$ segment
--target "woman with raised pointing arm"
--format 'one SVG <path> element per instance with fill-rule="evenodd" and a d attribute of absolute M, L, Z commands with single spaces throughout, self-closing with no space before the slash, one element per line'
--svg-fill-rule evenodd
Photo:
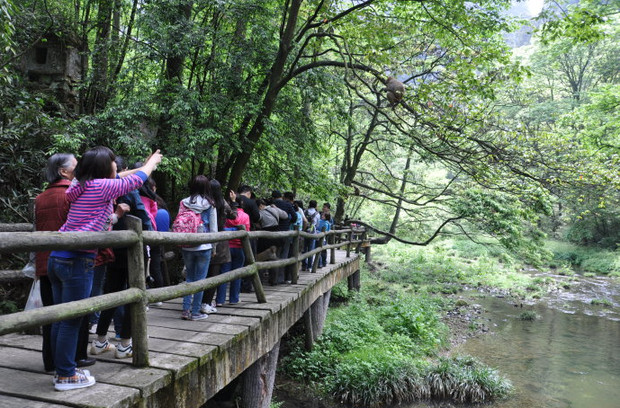
<path fill-rule="evenodd" d="M 113 200 L 141 186 L 146 179 L 161 161 L 162 156 L 158 150 L 150 156 L 145 165 L 126 177 L 117 177 L 117 172 L 114 153 L 107 147 L 100 146 L 87 151 L 75 167 L 75 178 L 66 193 L 71 205 L 65 224 L 60 228 L 59 232 L 104 231 L 109 229 L 113 208 Z M 97 251 L 93 249 L 51 251 L 48 263 L 48 274 L 52 287 L 52 291 L 55 304 L 65 303 L 89 297 L 92 285 L 94 259 Z M 55 389 L 61 391 L 87 387 L 95 385 L 95 378 L 86 370 L 76 369 L 75 358 L 78 332 L 81 318 L 75 318 L 52 324 L 51 345 L 54 355 L 56 374 L 54 381 Z"/>

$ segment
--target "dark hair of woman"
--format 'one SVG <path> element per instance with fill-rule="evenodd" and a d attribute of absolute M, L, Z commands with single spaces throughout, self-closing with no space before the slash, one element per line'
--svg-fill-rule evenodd
<path fill-rule="evenodd" d="M 206 176 L 202 175 L 197 175 L 191 180 L 189 184 L 190 198 L 190 203 L 195 203 L 198 196 L 207 199 L 213 206 L 213 198 L 209 180 Z"/>
<path fill-rule="evenodd" d="M 125 159 L 121 156 L 116 155 L 115 162 L 117 165 L 117 172 L 119 172 L 124 171 L 127 167 L 127 165 Z"/>
<path fill-rule="evenodd" d="M 148 177 L 146 182 L 143 184 L 148 186 L 154 197 L 153 200 L 157 202 L 158 209 L 163 209 L 168 210 L 167 204 L 166 203 L 164 199 L 156 193 L 156 190 L 157 186 L 155 181 L 152 177 Z"/>
<path fill-rule="evenodd" d="M 109 148 L 102 146 L 98 146 L 85 152 L 75 169 L 75 176 L 80 183 L 95 179 L 111 178 L 113 175 L 113 168 L 112 164 L 115 160 L 116 156 Z"/>
<path fill-rule="evenodd" d="M 218 229 L 223 228 L 226 218 L 227 213 L 226 208 L 227 204 L 223 196 L 221 185 L 215 178 L 209 181 L 213 201 L 213 205 L 217 212 Z"/>
<path fill-rule="evenodd" d="M 145 182 L 138 190 L 140 195 L 151 199 L 154 201 L 157 201 L 157 195 L 152 187 L 156 185 L 155 184 L 154 180 L 149 176 Z"/>
<path fill-rule="evenodd" d="M 69 153 L 56 153 L 49 158 L 45 170 L 45 176 L 46 180 L 50 183 L 55 183 L 63 178 L 60 172 L 61 169 L 65 169 L 71 166 L 72 162 L 74 158 L 74 155 Z"/>

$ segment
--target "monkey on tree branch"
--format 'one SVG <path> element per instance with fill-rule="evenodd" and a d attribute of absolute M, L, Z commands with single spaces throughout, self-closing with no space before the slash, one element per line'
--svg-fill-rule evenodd
<path fill-rule="evenodd" d="M 387 98 L 390 104 L 390 107 L 394 108 L 402 99 L 404 95 L 404 85 L 402 82 L 391 76 L 388 76 L 386 83 L 385 91 L 387 91 Z"/>

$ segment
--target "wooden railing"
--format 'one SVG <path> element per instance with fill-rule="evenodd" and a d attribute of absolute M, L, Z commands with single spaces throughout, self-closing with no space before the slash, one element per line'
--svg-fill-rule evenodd
<path fill-rule="evenodd" d="M 133 350 L 133 365 L 140 367 L 149 366 L 146 306 L 150 303 L 164 301 L 196 293 L 244 277 L 252 277 L 258 303 L 266 302 L 265 294 L 259 275 L 260 270 L 284 267 L 295 264 L 291 282 L 298 283 L 299 262 L 325 250 L 330 250 L 330 263 L 335 264 L 335 250 L 346 245 L 348 258 L 352 247 L 358 252 L 365 237 L 365 231 L 348 228 L 314 234 L 298 231 L 268 232 L 240 230 L 201 234 L 142 231 L 141 222 L 137 217 L 127 216 L 128 230 L 101 232 L 18 232 L 33 229 L 29 224 L 0 224 L 0 231 L 0 253 L 10 253 L 52 250 L 74 250 L 94 248 L 128 247 L 128 280 L 129 288 L 121 291 L 61 304 L 0 316 L 0 335 L 24 330 L 59 321 L 78 317 L 114 307 L 130 304 Z M 246 266 L 217 276 L 194 282 L 146 290 L 143 245 L 188 245 L 195 246 L 205 243 L 212 243 L 231 239 L 241 239 L 246 260 Z M 261 262 L 255 261 L 250 244 L 252 238 L 293 238 L 293 254 L 290 258 Z M 317 239 L 317 246 L 314 250 L 301 254 L 298 247 L 302 238 Z M 315 255 L 311 273 L 316 273 L 319 257 Z M 359 235 L 361 239 L 353 239 L 353 234 Z M 328 243 L 323 245 L 326 236 Z"/>

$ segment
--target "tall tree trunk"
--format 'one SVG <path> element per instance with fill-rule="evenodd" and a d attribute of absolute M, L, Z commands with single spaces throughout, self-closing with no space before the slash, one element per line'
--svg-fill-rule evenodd
<path fill-rule="evenodd" d="M 176 53 L 168 55 L 165 61 L 163 69 L 164 79 L 164 83 L 162 91 L 162 96 L 160 104 L 164 107 L 163 111 L 159 118 L 158 131 L 157 138 L 160 145 L 177 145 L 182 146 L 184 141 L 179 138 L 176 140 L 169 140 L 172 133 L 172 127 L 170 121 L 171 118 L 165 109 L 174 103 L 177 86 L 182 86 L 183 82 L 183 71 L 185 59 L 185 52 L 181 51 L 177 51 Z M 176 12 L 171 17 L 171 23 L 183 25 L 189 21 L 193 5 L 193 1 L 189 1 L 179 4 L 176 8 Z"/>
<path fill-rule="evenodd" d="M 132 9 L 124 39 L 123 40 L 120 51 L 118 53 L 115 67 L 113 68 L 110 80 L 110 85 L 112 85 L 116 80 L 121 70 L 126 56 L 129 43 L 132 33 L 138 4 L 138 0 L 133 1 Z M 117 27 L 116 22 L 114 28 L 118 33 L 120 30 L 120 19 Z"/>
<path fill-rule="evenodd" d="M 108 67 L 110 40 L 110 30 L 111 26 L 112 12 L 115 0 L 100 0 L 98 4 L 97 23 L 96 22 L 97 31 L 92 60 L 93 62 L 93 71 L 92 80 L 89 90 L 89 95 L 86 110 L 90 114 L 95 113 L 104 109 L 108 99 L 107 88 L 108 90 Z"/>
<path fill-rule="evenodd" d="M 402 208 L 403 200 L 404 195 L 407 183 L 407 179 L 409 172 L 411 161 L 411 157 L 414 149 L 410 149 L 409 152 L 403 174 L 402 182 L 400 187 L 399 194 L 398 203 L 389 231 L 391 234 L 395 234 L 399 219 Z"/>
<path fill-rule="evenodd" d="M 81 11 L 79 7 L 79 2 L 76 2 L 76 15 L 81 24 L 80 41 L 80 50 L 81 68 L 80 77 L 83 81 L 87 78 L 88 68 L 88 54 L 86 51 L 88 48 L 88 22 L 90 19 L 90 14 L 92 3 L 92 1 L 88 0 L 83 11 L 83 16 L 80 16 Z M 79 94 L 80 103 L 79 112 L 81 114 L 87 113 L 88 109 L 88 101 L 89 90 L 85 87 L 80 87 Z"/>
<path fill-rule="evenodd" d="M 373 113 L 372 119 L 365 132 L 361 141 L 354 146 L 353 142 L 356 134 L 354 127 L 350 122 L 348 126 L 345 152 L 344 152 L 340 175 L 340 180 L 343 185 L 350 188 L 356 175 L 363 156 L 366 151 L 373 133 L 378 124 L 378 119 L 379 109 L 375 109 Z M 335 223 L 341 223 L 343 220 L 347 196 L 339 196 L 337 202 L 337 207 L 335 217 Z M 355 107 L 351 101 L 349 112 L 349 116 L 353 116 Z M 379 106 L 379 100 L 377 100 L 377 106 Z"/>
<path fill-rule="evenodd" d="M 257 143 L 262 135 L 264 130 L 264 122 L 269 118 L 281 89 L 281 82 L 283 78 L 284 69 L 286 62 L 291 50 L 302 0 L 291 0 L 289 9 L 284 11 L 287 18 L 285 26 L 281 36 L 279 48 L 274 62 L 271 67 L 268 77 L 268 88 L 264 98 L 260 112 L 255 120 L 253 125 L 246 136 L 243 144 L 244 149 L 236 158 L 232 166 L 227 184 L 229 188 L 236 189 L 240 184 L 243 173 L 247 166 Z"/>

